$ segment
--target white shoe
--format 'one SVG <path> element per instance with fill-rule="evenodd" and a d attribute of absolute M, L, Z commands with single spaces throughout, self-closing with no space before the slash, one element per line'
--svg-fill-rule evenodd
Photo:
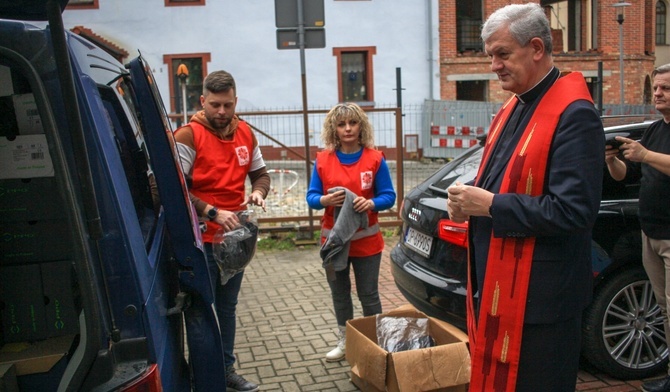
<path fill-rule="evenodd" d="M 345 337 L 346 330 L 346 326 L 338 326 L 338 342 L 336 347 L 326 354 L 326 362 L 335 362 L 340 361 L 345 358 L 346 354 L 346 335 Z"/>
<path fill-rule="evenodd" d="M 339 342 L 338 345 L 332 350 L 326 354 L 326 361 L 329 362 L 335 362 L 343 360 L 345 358 L 346 354 L 345 348 L 340 346 Z"/>

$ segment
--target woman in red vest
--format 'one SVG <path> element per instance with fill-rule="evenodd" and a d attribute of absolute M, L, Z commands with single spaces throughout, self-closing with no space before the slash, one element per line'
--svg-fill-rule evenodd
<path fill-rule="evenodd" d="M 384 242 L 377 221 L 378 212 L 392 207 L 395 203 L 396 195 L 383 153 L 375 149 L 372 127 L 367 116 L 359 106 L 353 103 L 341 103 L 332 108 L 325 119 L 321 136 L 326 148 L 317 154 L 316 161 L 306 198 L 309 207 L 313 209 L 325 209 L 321 224 L 322 256 L 327 272 L 339 333 L 338 345 L 326 355 L 326 361 L 338 361 L 344 359 L 346 321 L 353 318 L 353 307 L 351 293 L 350 267 L 353 267 L 357 292 L 365 316 L 381 313 L 382 309 L 378 291 L 378 281 L 381 258 Z"/>

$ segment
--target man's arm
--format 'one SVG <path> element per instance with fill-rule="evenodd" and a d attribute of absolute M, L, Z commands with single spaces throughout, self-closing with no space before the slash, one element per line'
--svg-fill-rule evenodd
<path fill-rule="evenodd" d="M 605 155 L 605 162 L 611 177 L 616 181 L 620 181 L 624 179 L 626 175 L 627 169 L 626 164 L 617 157 L 620 151 L 619 149 L 612 146 L 606 146 Z"/>
<path fill-rule="evenodd" d="M 185 126 L 176 130 L 174 135 L 176 143 L 177 150 L 184 175 L 188 178 L 192 175 L 192 169 L 196 156 L 194 144 L 193 129 L 189 126 Z M 207 212 L 213 207 L 204 201 L 189 192 L 190 199 L 194 206 L 198 216 L 207 218 Z"/>
<path fill-rule="evenodd" d="M 269 193 L 270 189 L 271 180 L 269 175 L 259 147 L 254 135 L 252 131 L 252 136 L 254 136 L 254 146 L 252 156 L 252 161 L 248 175 L 252 188 L 251 194 L 247 196 L 245 200 L 241 205 L 244 206 L 248 204 L 259 205 L 265 212 L 265 199 Z"/>
<path fill-rule="evenodd" d="M 625 158 L 632 162 L 645 163 L 664 174 L 670 176 L 670 155 L 648 150 L 640 143 L 631 139 L 620 137 L 615 138 L 624 143 L 620 148 L 623 152 L 624 158 Z"/>

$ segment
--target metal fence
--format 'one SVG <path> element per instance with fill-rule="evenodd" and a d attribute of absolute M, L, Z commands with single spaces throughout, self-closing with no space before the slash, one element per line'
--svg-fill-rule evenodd
<path fill-rule="evenodd" d="M 477 137 L 486 134 L 491 120 L 501 104 L 483 102 L 426 100 L 423 104 L 404 105 L 402 109 L 377 106 L 366 111 L 374 129 L 376 146 L 385 153 L 398 197 L 396 204 L 391 210 L 381 214 L 383 224 L 390 226 L 399 224 L 397 212 L 404 195 L 449 160 L 457 156 L 476 142 Z M 305 201 L 305 197 L 316 151 L 323 147 L 320 137 L 322 125 L 329 108 L 308 109 L 306 116 L 300 109 L 290 110 L 286 109 L 238 113 L 256 132 L 272 181 L 272 190 L 267 200 L 267 212 L 259 212 L 259 221 L 267 228 L 313 229 L 318 227 L 318 221 L 322 212 L 309 209 Z M 649 105 L 626 105 L 623 109 L 617 105 L 605 105 L 602 114 L 654 114 L 654 107 Z"/>

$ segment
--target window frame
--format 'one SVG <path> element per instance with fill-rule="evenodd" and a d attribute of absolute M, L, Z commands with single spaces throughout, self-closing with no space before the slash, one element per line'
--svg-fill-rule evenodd
<path fill-rule="evenodd" d="M 471 1 L 473 0 L 459 0 L 455 2 L 455 10 L 457 17 L 457 22 L 455 27 L 456 37 L 456 49 L 458 53 L 482 53 L 484 50 L 484 45 L 481 41 L 480 34 L 480 27 L 484 21 L 484 14 L 483 5 L 481 0 Z M 464 4 L 468 4 L 470 7 L 463 7 Z"/>
<path fill-rule="evenodd" d="M 72 3 L 68 3 L 66 7 L 66 10 L 72 10 L 93 9 L 99 9 L 99 0 L 93 0 L 89 3 L 81 4 Z"/>
<path fill-rule="evenodd" d="M 164 0 L 164 3 L 165 7 L 172 7 L 193 6 L 202 6 L 206 5 L 205 2 L 207 0 L 183 0 L 179 1 L 171 0 Z"/>
<path fill-rule="evenodd" d="M 656 14 L 655 17 L 655 45 L 668 45 L 667 36 L 667 19 L 668 5 L 662 0 L 658 0 L 655 5 Z M 659 5 L 664 8 L 665 13 L 659 14 L 658 11 Z M 662 42 L 658 42 L 660 37 Z M 662 25 L 662 29 L 658 28 Z"/>
<path fill-rule="evenodd" d="M 373 56 L 376 55 L 376 46 L 366 46 L 364 47 L 337 47 L 333 48 L 333 54 L 337 59 L 338 100 L 338 102 L 344 102 L 343 96 L 342 63 L 342 55 L 350 53 L 365 53 L 365 66 L 366 76 L 365 85 L 367 97 L 367 100 L 363 101 L 356 101 L 362 106 L 374 106 L 374 77 Z"/>
<path fill-rule="evenodd" d="M 175 87 L 173 75 L 178 71 L 172 66 L 172 60 L 200 58 L 202 62 L 202 77 L 203 81 L 208 73 L 207 69 L 207 65 L 211 60 L 211 53 L 186 53 L 184 54 L 165 54 L 163 57 L 163 62 L 167 66 L 169 86 L 170 114 L 172 115 L 176 115 L 176 109 L 177 105 L 175 101 L 177 85 Z"/>

